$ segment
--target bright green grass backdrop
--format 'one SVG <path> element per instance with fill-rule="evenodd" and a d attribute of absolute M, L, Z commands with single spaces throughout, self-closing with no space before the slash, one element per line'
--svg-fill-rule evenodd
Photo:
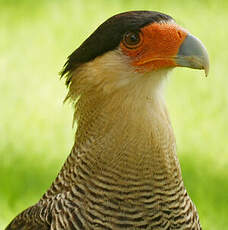
<path fill-rule="evenodd" d="M 58 74 L 67 57 L 101 23 L 114 14 L 129 10 L 156 10 L 164 12 L 174 17 L 177 22 L 201 39 L 208 49 L 211 65 L 210 76 L 206 79 L 202 71 L 181 68 L 174 71 L 168 82 L 166 98 L 177 140 L 178 151 L 186 187 L 198 209 L 203 229 L 208 230 L 228 230 L 228 97 L 228 42 L 228 0 L 193 0 L 189 1 L 177 0 L 170 1 L 166 0 L 44 0 L 37 1 L 21 0 L 0 0 L 0 230 L 20 211 L 36 202 L 50 185 L 70 151 L 73 143 L 72 114 L 71 106 L 62 104 L 66 91 L 63 81 L 59 80 Z"/>

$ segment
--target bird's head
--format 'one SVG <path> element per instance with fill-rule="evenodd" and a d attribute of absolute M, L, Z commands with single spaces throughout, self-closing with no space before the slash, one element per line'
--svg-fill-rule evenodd
<path fill-rule="evenodd" d="M 150 82 L 155 85 L 157 81 L 167 74 L 167 72 L 175 67 L 188 67 L 196 69 L 204 69 L 207 76 L 209 68 L 209 60 L 207 52 L 200 40 L 193 36 L 186 30 L 176 24 L 173 18 L 165 14 L 151 11 L 133 11 L 116 15 L 112 17 L 99 26 L 95 32 L 77 49 L 69 56 L 62 72 L 62 76 L 66 76 L 66 83 L 70 88 L 70 96 L 74 97 L 90 91 L 101 91 L 112 92 L 117 89 L 130 85 L 139 86 L 140 82 L 145 82 L 146 86 Z"/>

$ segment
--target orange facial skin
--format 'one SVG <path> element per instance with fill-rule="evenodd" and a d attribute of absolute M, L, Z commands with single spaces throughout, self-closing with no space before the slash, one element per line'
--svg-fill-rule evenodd
<path fill-rule="evenodd" d="M 132 59 L 132 64 L 138 72 L 148 72 L 153 70 L 157 70 L 163 68 L 174 67 L 178 65 L 175 62 L 175 58 L 181 45 L 186 37 L 188 33 L 176 24 L 172 23 L 169 24 L 165 23 L 154 23 L 149 25 L 142 28 L 140 34 L 141 39 L 143 39 L 137 47 L 129 49 L 125 46 L 123 42 L 119 43 L 123 53 L 128 56 Z"/>

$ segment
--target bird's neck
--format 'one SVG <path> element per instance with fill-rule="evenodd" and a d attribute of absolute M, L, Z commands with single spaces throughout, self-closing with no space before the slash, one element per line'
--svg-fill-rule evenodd
<path fill-rule="evenodd" d="M 144 183 L 150 185 L 150 192 L 156 190 L 155 187 L 166 188 L 162 184 L 170 185 L 171 188 L 175 187 L 183 186 L 180 167 L 176 154 L 176 147 L 175 140 L 161 90 L 154 84 L 159 84 L 156 80 L 153 82 L 154 88 L 149 84 L 140 85 L 134 84 L 131 88 L 127 87 L 121 87 L 120 89 L 108 94 L 103 92 L 89 93 L 81 96 L 77 104 L 77 109 L 76 116 L 78 119 L 78 126 L 75 138 L 75 143 L 71 153 L 59 175 L 51 188 L 45 196 L 51 196 L 59 192 L 57 187 L 61 188 L 61 192 L 71 189 L 72 184 L 79 184 L 82 178 L 86 175 L 87 178 L 86 183 L 93 183 L 98 180 L 107 181 L 118 186 L 122 184 L 130 186 L 135 183 Z M 72 178 L 72 171 L 75 173 Z"/>
<path fill-rule="evenodd" d="M 92 98 L 86 97 L 85 107 L 85 111 L 83 111 L 79 120 L 75 141 L 74 149 L 75 153 L 90 160 L 94 170 L 98 170 L 100 174 L 106 170 L 111 169 L 117 173 L 124 175 L 128 175 L 131 173 L 144 177 L 153 177 L 157 174 L 162 174 L 166 177 L 178 176 L 181 179 L 179 164 L 176 155 L 176 149 L 175 140 L 172 129 L 163 98 L 160 92 L 156 92 L 152 95 L 134 97 L 126 91 L 125 91 L 106 96 L 100 94 L 101 98 Z"/>

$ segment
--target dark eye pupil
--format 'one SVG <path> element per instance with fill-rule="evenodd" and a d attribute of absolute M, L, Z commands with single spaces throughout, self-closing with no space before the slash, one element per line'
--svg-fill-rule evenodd
<path fill-rule="evenodd" d="M 135 45 L 139 43 L 140 42 L 140 38 L 138 33 L 130 32 L 129 32 L 125 34 L 125 38 L 124 38 L 127 45 Z"/>
<path fill-rule="evenodd" d="M 130 41 L 133 43 L 138 41 L 138 37 L 134 34 L 133 33 L 130 37 Z"/>

